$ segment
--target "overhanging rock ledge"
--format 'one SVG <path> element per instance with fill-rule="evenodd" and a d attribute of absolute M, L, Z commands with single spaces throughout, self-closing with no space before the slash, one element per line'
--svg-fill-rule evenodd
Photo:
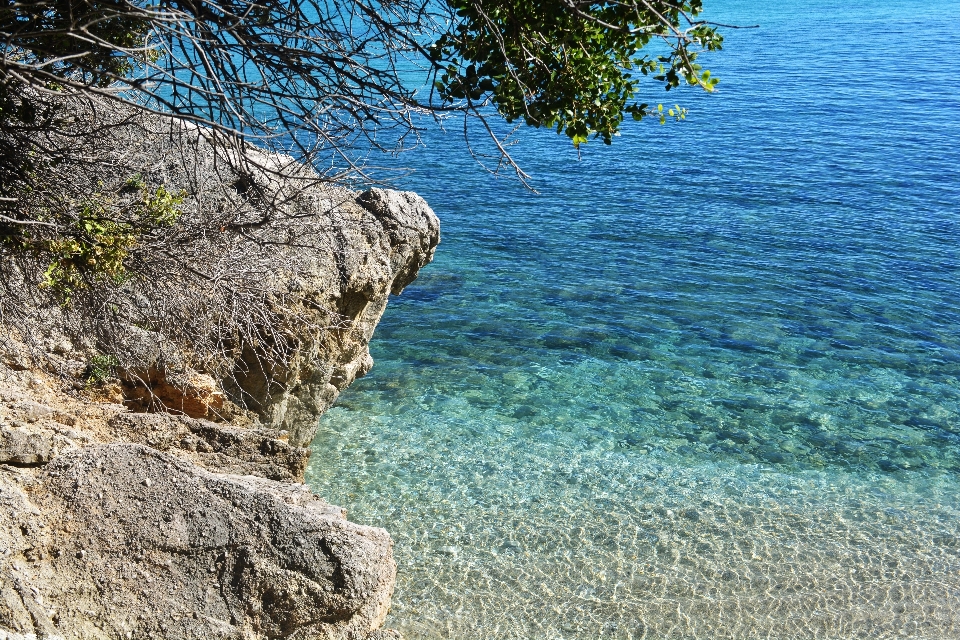
<path fill-rule="evenodd" d="M 50 313 L 29 328 L 4 326 L 0 352 L 0 638 L 145 638 L 381 640 L 400 636 L 383 628 L 397 572 L 388 531 L 348 522 L 345 511 L 318 498 L 302 482 L 318 415 L 327 409 L 343 389 L 373 366 L 367 347 L 391 293 L 398 294 L 432 258 L 439 239 L 439 221 L 417 194 L 375 188 L 362 193 L 318 183 L 290 199 L 299 215 L 262 228 L 257 242 L 244 248 L 242 235 L 223 245 L 223 260 L 255 255 L 269 244 L 279 266 L 260 285 L 283 307 L 277 316 L 303 320 L 281 328 L 295 340 L 284 361 L 262 366 L 254 349 L 238 350 L 219 376 L 187 365 L 147 367 L 140 376 L 91 386 L 85 372 L 97 346 L 69 333 L 70 322 L 49 322 Z M 171 137 L 169 125 L 147 120 L 123 153 L 124 161 L 144 168 L 145 179 L 178 187 L 178 176 L 190 174 L 194 183 L 225 181 L 222 170 L 212 171 L 208 140 L 194 129 Z M 165 339 L 130 323 L 130 343 L 147 354 Z M 275 174 L 252 177 L 280 192 Z M 280 160 L 263 154 L 259 167 Z"/>

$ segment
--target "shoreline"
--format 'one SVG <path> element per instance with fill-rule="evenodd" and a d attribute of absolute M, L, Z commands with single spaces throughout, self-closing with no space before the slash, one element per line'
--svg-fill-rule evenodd
<path fill-rule="evenodd" d="M 139 376 L 93 380 L 90 373 L 97 346 L 83 335 L 71 334 L 69 317 L 57 326 L 39 313 L 33 326 L 5 326 L 0 372 L 0 521 L 0 637 L 189 638 L 325 637 L 376 640 L 400 636 L 382 628 L 397 572 L 387 531 L 348 522 L 344 509 L 329 504 L 301 484 L 318 415 L 332 404 L 339 392 L 373 365 L 367 347 L 390 294 L 398 294 L 431 259 L 439 238 L 439 223 L 428 205 L 416 194 L 375 189 L 360 194 L 315 183 L 307 187 L 272 176 L 273 188 L 292 190 L 311 213 L 296 220 L 298 237 L 318 240 L 283 245 L 284 259 L 261 286 L 287 311 L 337 320 L 313 325 L 292 323 L 283 328 L 295 343 L 283 367 L 254 372 L 249 355 L 235 356 L 232 376 L 219 378 L 196 367 L 186 355 L 177 368 L 158 358 Z M 181 128 L 177 141 L 202 161 L 206 142 L 203 136 Z M 168 344 L 164 336 L 139 330 L 132 322 L 129 335 L 139 348 Z M 142 413 L 135 410 L 159 403 L 165 412 Z M 208 183 L 225 180 L 221 174 L 202 175 Z M 264 234 L 284 231 L 283 218 Z M 152 142 L 148 136 L 137 143 L 147 150 Z"/>

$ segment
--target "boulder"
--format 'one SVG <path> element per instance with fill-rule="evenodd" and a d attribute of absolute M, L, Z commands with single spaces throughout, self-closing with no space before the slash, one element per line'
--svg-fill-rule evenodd
<path fill-rule="evenodd" d="M 388 608 L 396 571 L 389 536 L 385 530 L 349 523 L 343 511 L 314 496 L 306 486 L 247 476 L 216 474 L 149 447 L 135 444 L 95 445 L 61 455 L 40 471 L 0 469 L 0 509 L 5 510 L 0 540 L 0 628 L 17 634 L 72 638 L 370 638 L 381 625 Z"/>
<path fill-rule="evenodd" d="M 186 196 L 168 245 L 158 236 L 137 245 L 140 275 L 101 292 L 95 282 L 80 296 L 87 304 L 20 304 L 0 328 L 0 638 L 143 638 L 388 640 L 400 635 L 382 628 L 396 574 L 388 532 L 347 522 L 344 511 L 313 495 L 302 481 L 319 415 L 333 404 L 339 393 L 373 366 L 368 346 L 391 294 L 400 294 L 430 260 L 440 239 L 437 216 L 417 194 L 380 189 L 360 193 L 336 186 L 294 159 L 237 143 L 238 158 L 225 158 L 202 129 L 143 114 L 133 114 L 128 128 L 105 128 L 102 136 L 84 142 L 88 152 L 105 158 L 96 188 L 121 194 L 133 175 L 152 193 L 160 187 Z M 28 301 L 40 290 L 26 274 L 17 283 Z"/>
<path fill-rule="evenodd" d="M 316 222 L 299 230 L 301 241 L 316 250 L 309 259 L 278 261 L 300 266 L 278 275 L 275 290 L 283 292 L 290 315 L 301 319 L 290 328 L 299 346 L 290 352 L 284 362 L 265 368 L 261 355 L 250 348 L 239 354 L 232 375 L 223 380 L 230 399 L 257 412 L 265 427 L 287 432 L 291 443 L 306 446 L 314 439 L 318 417 L 332 405 L 342 390 L 371 370 L 374 362 L 368 349 L 374 330 L 386 308 L 389 295 L 399 295 L 433 257 L 440 239 L 438 218 L 418 194 L 375 188 L 359 194 L 343 190 L 328 189 L 317 196 L 327 202 Z M 323 326 L 323 330 L 309 334 L 308 326 Z"/>

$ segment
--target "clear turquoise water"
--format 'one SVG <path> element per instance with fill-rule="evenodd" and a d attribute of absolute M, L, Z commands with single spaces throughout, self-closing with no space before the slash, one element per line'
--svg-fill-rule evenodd
<path fill-rule="evenodd" d="M 430 134 L 424 151 L 403 158 L 419 171 L 401 182 L 424 195 L 442 218 L 444 237 L 435 261 L 388 309 L 372 347 L 377 366 L 321 418 L 307 481 L 358 521 L 386 527 L 394 537 L 400 574 L 389 623 L 410 638 L 960 638 L 960 149 L 960 113 L 955 66 L 960 57 L 960 3 L 867 1 L 758 3 L 714 0 L 712 18 L 762 28 L 728 32 L 727 50 L 709 65 L 723 78 L 718 96 L 669 95 L 692 110 L 684 125 L 631 125 L 611 149 L 590 143 L 580 161 L 564 141 L 549 134 L 524 132 L 516 154 L 535 179 L 540 196 L 478 170 L 453 135 Z"/>

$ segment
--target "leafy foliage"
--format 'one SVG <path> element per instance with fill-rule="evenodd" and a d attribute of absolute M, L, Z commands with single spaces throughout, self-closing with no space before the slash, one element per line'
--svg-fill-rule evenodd
<path fill-rule="evenodd" d="M 40 286 L 55 292 L 66 302 L 78 290 L 86 287 L 91 281 L 104 278 L 119 285 L 128 277 L 127 261 L 141 237 L 153 234 L 176 223 L 181 214 L 180 207 L 187 195 L 185 191 L 172 192 L 162 185 L 151 193 L 138 176 L 128 180 L 119 193 L 96 193 L 76 203 L 63 198 L 56 198 L 30 217 L 43 224 L 32 228 L 13 224 L 0 225 L 0 244 L 7 248 L 31 253 L 47 263 Z"/>
<path fill-rule="evenodd" d="M 508 121 L 521 120 L 530 126 L 554 128 L 570 137 L 577 146 L 595 135 L 609 145 L 621 126 L 625 113 L 638 120 L 650 114 L 648 104 L 636 102 L 641 76 L 651 75 L 669 90 L 684 82 L 712 91 L 718 81 L 696 63 L 699 49 L 720 50 L 723 37 L 710 25 L 693 20 L 703 10 L 700 0 L 682 2 L 542 0 L 447 0 L 458 18 L 448 33 L 442 34 L 430 49 L 432 60 L 443 68 L 435 87 L 446 102 L 461 100 L 473 103 L 489 100 Z M 660 40 L 662 55 L 643 53 L 653 40 Z"/>
<path fill-rule="evenodd" d="M 117 357 L 111 354 L 96 354 L 90 358 L 87 364 L 86 371 L 87 384 L 93 386 L 103 385 L 107 381 L 115 376 L 116 368 L 121 365 Z"/>
<path fill-rule="evenodd" d="M 526 179 L 490 120 L 499 114 L 508 121 L 555 129 L 578 146 L 595 137 L 609 144 L 627 118 L 684 119 L 684 108 L 653 108 L 644 100 L 647 90 L 694 85 L 711 92 L 717 82 L 696 60 L 700 52 L 721 49 L 722 39 L 714 26 L 699 19 L 702 0 L 13 0 L 0 4 L 0 326 L 44 310 L 72 315 L 106 354 L 136 326 L 167 337 L 194 356 L 212 362 L 228 351 L 251 345 L 283 351 L 284 338 L 276 334 L 277 305 L 262 288 L 283 248 L 298 242 L 293 229 L 316 208 L 297 197 L 320 182 L 368 181 L 367 158 L 375 151 L 396 153 L 417 144 L 422 126 L 462 117 L 466 137 L 480 124 L 495 145 L 494 158 Z M 250 243 L 263 243 L 261 252 L 244 252 L 244 260 L 206 259 L 231 254 Z"/>
<path fill-rule="evenodd" d="M 129 274 L 125 263 L 140 236 L 174 224 L 180 215 L 179 207 L 183 202 L 187 192 L 172 193 L 162 185 L 151 195 L 144 185 L 133 178 L 128 184 L 141 188 L 142 200 L 125 206 L 125 211 L 110 210 L 116 206 L 109 198 L 100 193 L 82 204 L 79 216 L 73 225 L 72 233 L 55 240 L 38 242 L 30 248 L 50 254 L 52 259 L 44 275 L 43 286 L 56 290 L 67 298 L 76 290 L 85 287 L 87 278 L 107 278 L 120 285 Z"/>

